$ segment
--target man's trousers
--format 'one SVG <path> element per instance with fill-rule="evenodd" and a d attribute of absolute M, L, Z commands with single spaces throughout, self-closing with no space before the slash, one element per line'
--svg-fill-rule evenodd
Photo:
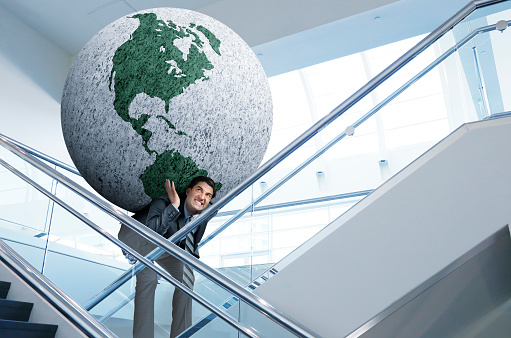
<path fill-rule="evenodd" d="M 136 275 L 135 300 L 135 307 L 133 329 L 133 338 L 150 338 L 154 337 L 154 314 L 155 292 L 157 281 L 157 274 L 146 267 Z M 175 288 L 172 304 L 172 320 L 170 338 L 176 337 L 192 324 L 192 298 Z M 181 282 L 183 281 L 183 270 L 184 264 L 176 258 L 165 252 L 156 262 L 159 265 L 176 279 Z"/>

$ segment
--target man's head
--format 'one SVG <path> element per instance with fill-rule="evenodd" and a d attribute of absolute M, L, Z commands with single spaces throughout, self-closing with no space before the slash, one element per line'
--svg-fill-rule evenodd
<path fill-rule="evenodd" d="M 203 176 L 198 176 L 191 181 L 186 191 L 186 200 L 185 205 L 190 215 L 195 215 L 201 213 L 209 204 L 211 200 L 216 195 L 215 188 L 215 182 L 211 178 Z"/>

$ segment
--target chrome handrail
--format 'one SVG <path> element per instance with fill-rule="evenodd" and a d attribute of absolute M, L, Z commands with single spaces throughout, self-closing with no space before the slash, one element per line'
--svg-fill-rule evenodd
<path fill-rule="evenodd" d="M 479 1 L 473 0 L 452 17 L 407 52 L 356 92 L 327 115 L 315 124 L 272 158 L 262 166 L 237 187 L 227 194 L 212 207 L 207 210 L 196 219 L 188 224 L 170 238 L 171 242 L 176 243 L 183 239 L 187 233 L 195 229 L 201 223 L 213 215 L 216 211 L 222 207 L 287 157 L 291 153 L 302 145 L 359 101 L 414 58 L 421 52 L 476 9 L 485 6 L 501 2 L 503 0 L 481 0 Z M 151 234 L 146 233 L 139 225 L 135 226 L 128 219 L 127 225 L 145 238 L 152 238 Z M 156 238 L 155 243 L 163 247 L 167 252 L 172 253 L 171 251 L 160 239 Z M 186 262 L 186 258 L 178 257 L 178 258 Z M 113 216 L 119 219 L 120 217 L 114 213 Z M 208 275 L 200 269 L 196 269 L 206 275 Z M 179 252 L 176 256 L 181 256 Z"/>
<path fill-rule="evenodd" d="M 351 125 L 356 128 L 381 109 L 392 100 L 417 81 L 452 54 L 458 49 L 462 47 L 474 37 L 479 34 L 493 31 L 497 29 L 495 24 L 477 28 L 473 31 L 463 38 L 457 43 L 446 51 L 422 70 L 418 74 L 414 76 L 404 84 L 384 99 L 358 120 Z M 210 234 L 210 235 L 200 242 L 199 247 L 205 244 L 212 239 L 232 223 L 231 220 L 239 214 L 237 212 L 234 217 L 225 222 L 221 227 Z M 323 153 L 332 146 L 342 139 L 345 135 L 342 133 L 333 139 L 321 149 L 316 152 L 312 157 L 317 157 L 318 153 Z M 269 268 L 258 277 L 254 279 L 253 283 L 258 279 L 263 277 L 268 271 L 270 271 L 281 263 L 277 262 Z M 362 194 L 369 194 L 373 190 L 369 190 L 365 192 L 359 192 Z M 511 20 L 507 20 L 508 26 L 511 24 Z M 501 115 L 509 115 L 509 111 L 505 113 Z M 255 288 L 248 285 L 251 289 L 255 289 L 258 285 Z M 308 160 L 303 163 L 310 162 Z M 255 204 L 259 202 L 254 202 Z M 234 221 L 238 219 L 237 217 Z M 500 116 L 501 114 L 496 115 Z"/>
<path fill-rule="evenodd" d="M 346 193 L 316 197 L 308 199 L 294 200 L 294 201 L 263 205 L 264 206 L 255 207 L 253 211 L 256 212 L 269 211 L 284 208 L 288 208 L 314 204 L 319 203 L 329 202 L 352 198 L 366 196 L 374 190 L 369 188 L 368 190 L 357 191 Z M 231 211 L 219 212 L 215 217 L 222 217 L 234 215 L 240 210 L 229 210 Z M 204 241 L 204 239 L 200 242 Z"/>
<path fill-rule="evenodd" d="M 83 222 L 92 229 L 123 250 L 133 256 L 147 267 L 162 277 L 181 291 L 189 296 L 203 306 L 220 317 L 225 321 L 236 329 L 251 337 L 258 337 L 254 330 L 246 327 L 223 312 L 218 309 L 212 304 L 199 295 L 195 293 L 182 284 L 165 270 L 155 265 L 130 247 L 111 235 L 79 212 L 57 197 L 40 185 L 20 172 L 12 166 L 0 158 L 0 164 L 17 176 L 32 186 Z M 73 307 L 73 311 L 77 313 L 87 313 L 75 301 Z M 99 322 L 94 322 L 98 324 Z"/>
<path fill-rule="evenodd" d="M 470 14 L 478 8 L 508 0 L 472 0 L 458 12 L 414 46 L 344 101 L 327 115 L 317 122 L 302 134 L 264 164 L 239 185 L 224 196 L 211 207 L 207 209 L 196 218 L 190 222 L 168 239 L 172 242 L 176 243 L 184 239 L 189 232 L 195 230 L 201 223 L 205 221 L 234 198 L 240 194 L 297 149 L 362 99 L 387 79 L 407 64 L 418 55 Z"/>
<path fill-rule="evenodd" d="M 198 245 L 199 249 L 210 241 L 240 218 L 254 206 L 260 202 L 286 182 L 297 174 L 300 170 L 304 168 L 327 150 L 337 142 L 333 143 L 332 141 L 319 150 L 307 160 L 297 167 L 290 173 L 262 194 L 246 207 L 235 212 L 234 216 L 227 220 L 219 227 L 208 235 L 208 236 L 201 240 Z M 367 195 L 373 191 L 372 189 L 370 190 L 360 191 L 352 193 L 342 194 L 337 198 L 349 198 L 363 196 Z M 283 203 L 275 205 L 257 208 L 253 208 L 253 212 L 270 209 L 275 206 L 280 207 L 285 207 L 297 205 L 296 203 Z M 318 202 L 332 200 L 336 196 L 328 196 L 321 198 L 317 198 Z M 304 204 L 308 202 L 307 199 L 300 204 Z M 343 137 L 334 139 L 338 141 Z M 344 136 L 344 133 L 339 134 Z"/>
<path fill-rule="evenodd" d="M 84 307 L 85 309 L 90 310 L 100 303 L 103 300 L 129 280 L 130 280 L 132 276 L 138 274 L 144 267 L 144 265 L 137 262 L 130 268 L 123 273 L 112 282 L 90 299 Z M 288 203 L 282 203 L 258 208 L 254 211 L 266 210 L 276 208 L 281 208 L 309 203 L 316 203 L 346 198 L 353 198 L 367 195 L 374 190 L 365 190 L 352 193 L 343 194 L 312 199 L 304 200 L 298 202 Z M 223 224 L 223 225 L 201 240 L 198 246 L 200 248 L 215 237 L 232 223 L 230 219 Z M 162 255 L 165 251 L 160 248 L 156 248 L 145 256 L 148 260 L 153 261 Z M 238 210 L 234 212 L 236 214 L 240 211 Z"/>
<path fill-rule="evenodd" d="M 371 91 L 396 72 L 433 43 L 477 8 L 500 2 L 503 0 L 472 1 L 452 17 L 407 52 L 351 96 L 335 109 L 271 159 L 267 162 L 257 171 L 248 178 L 239 186 L 226 195 L 203 213 L 172 236 L 169 240 L 174 243 L 181 241 L 189 232 L 194 230 L 202 221 L 208 218 L 224 205 L 239 194 L 291 153 L 296 147 L 300 146 L 320 131 L 334 119 L 341 115 L 353 105 L 364 97 Z M 218 229 L 200 242 L 201 247 L 238 219 L 245 213 L 286 182 L 298 172 L 347 135 L 343 132 L 314 154 L 246 207 L 238 212 Z M 490 28 L 494 29 L 495 25 L 490 25 L 470 34 L 418 74 L 381 102 L 353 124 L 356 128 L 389 102 L 434 67 L 440 62 L 475 35 Z M 137 274 L 144 266 L 137 264 L 108 286 L 99 294 L 89 302 L 88 306 L 92 308 L 101 301 L 101 297 L 105 297 L 129 279 L 132 273 Z M 157 248 L 146 257 L 151 260 L 158 258 L 164 251 Z"/>
<path fill-rule="evenodd" d="M 243 209 L 237 211 L 233 216 L 205 238 L 199 243 L 199 247 L 201 247 L 211 240 L 241 217 L 248 211 L 281 186 L 309 164 L 316 159 L 347 135 L 343 132 L 338 135 L 291 172 L 257 198 Z M 368 112 L 351 125 L 356 128 L 380 110 L 392 100 L 444 60 L 476 35 L 496 29 L 495 25 L 488 25 L 490 26 L 481 27 L 470 33 L 465 37 L 427 66 L 416 75 L 379 103 Z M 129 280 L 133 274 L 136 274 L 143 269 L 143 265 L 137 263 L 99 293 L 89 301 L 86 308 L 92 308 L 105 298 L 112 292 Z M 147 255 L 148 260 L 154 260 L 164 253 L 164 250 L 157 248 Z M 186 233 L 183 233 L 182 237 L 171 237 L 170 240 L 175 243 L 182 239 Z M 189 223 L 191 230 L 193 230 L 193 224 Z M 219 201 L 213 207 L 218 208 Z"/>
<path fill-rule="evenodd" d="M 234 294 L 247 303 L 257 309 L 272 320 L 293 333 L 298 336 L 309 337 L 314 337 L 315 335 L 311 330 L 298 323 L 259 297 L 251 293 L 210 267 L 200 261 L 190 254 L 181 249 L 175 245 L 171 245 L 168 240 L 155 233 L 142 224 L 125 214 L 118 208 L 100 198 L 68 178 L 13 144 L 4 137 L 0 135 L 0 144 L 35 167 L 56 180 L 82 197 L 92 203 L 97 207 L 127 226 L 141 236 L 147 239 L 173 256 L 177 258 L 228 291 Z M 139 260 L 138 254 L 133 256 Z M 83 220 L 88 225 L 87 219 Z M 107 234 L 104 230 L 100 230 L 104 233 Z M 80 213 L 78 217 L 83 217 Z M 147 259 L 142 257 L 144 261 Z"/>
<path fill-rule="evenodd" d="M 36 292 L 46 299 L 62 314 L 69 319 L 82 331 L 94 337 L 117 337 L 110 330 L 96 320 L 93 316 L 83 309 L 80 305 L 67 295 L 23 258 L 8 246 L 4 241 L 0 240 L 0 260 L 10 267 L 14 272 L 31 285 Z"/>
<path fill-rule="evenodd" d="M 0 133 L 0 136 L 8 140 L 20 148 L 33 155 L 45 161 L 53 164 L 72 173 L 81 177 L 81 175 L 77 169 L 61 161 L 39 151 L 24 144 L 9 137 L 5 135 Z"/>
<path fill-rule="evenodd" d="M 199 244 L 199 248 L 215 237 L 226 228 L 236 221 L 267 197 L 287 182 L 303 169 L 323 154 L 346 136 L 346 132 L 342 132 L 335 137 L 289 173 L 271 187 L 266 190 L 259 196 L 244 208 L 240 210 L 232 217 L 221 226 L 213 232 Z M 356 128 L 380 110 L 401 93 L 412 85 L 458 49 L 467 43 L 471 39 L 478 34 L 491 31 L 497 29 L 495 24 L 478 28 L 465 37 L 431 63 L 416 75 L 379 103 L 350 126 Z"/>

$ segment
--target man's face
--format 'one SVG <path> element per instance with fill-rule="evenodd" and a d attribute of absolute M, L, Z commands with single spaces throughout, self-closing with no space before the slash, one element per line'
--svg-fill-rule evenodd
<path fill-rule="evenodd" d="M 201 213 L 209 204 L 214 192 L 212 187 L 205 182 L 199 182 L 192 188 L 188 188 L 186 191 L 186 200 L 185 205 L 190 215 L 195 215 Z"/>

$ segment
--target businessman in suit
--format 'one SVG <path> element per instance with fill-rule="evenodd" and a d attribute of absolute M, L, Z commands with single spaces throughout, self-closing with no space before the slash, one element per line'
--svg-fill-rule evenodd
<path fill-rule="evenodd" d="M 180 229 L 194 217 L 199 214 L 209 206 L 211 200 L 215 195 L 215 183 L 210 177 L 198 176 L 191 181 L 184 195 L 179 195 L 176 191 L 174 184 L 167 179 L 165 183 L 166 194 L 154 199 L 149 206 L 132 216 L 136 219 L 167 239 Z M 133 338 L 149 338 L 154 337 L 154 307 L 155 291 L 157 283 L 157 274 L 146 267 L 136 275 L 133 333 Z M 192 299 L 184 293 L 175 288 L 172 304 L 172 320 L 170 337 L 176 337 L 192 324 Z M 194 279 L 193 271 L 172 255 L 165 253 L 155 261 L 171 275 L 186 286 L 193 290 Z M 121 225 L 118 238 L 142 255 L 146 255 L 153 250 L 156 246 L 124 225 Z M 208 221 L 205 221 L 190 235 L 179 243 L 180 247 L 199 258 L 198 244 L 202 238 Z"/>

